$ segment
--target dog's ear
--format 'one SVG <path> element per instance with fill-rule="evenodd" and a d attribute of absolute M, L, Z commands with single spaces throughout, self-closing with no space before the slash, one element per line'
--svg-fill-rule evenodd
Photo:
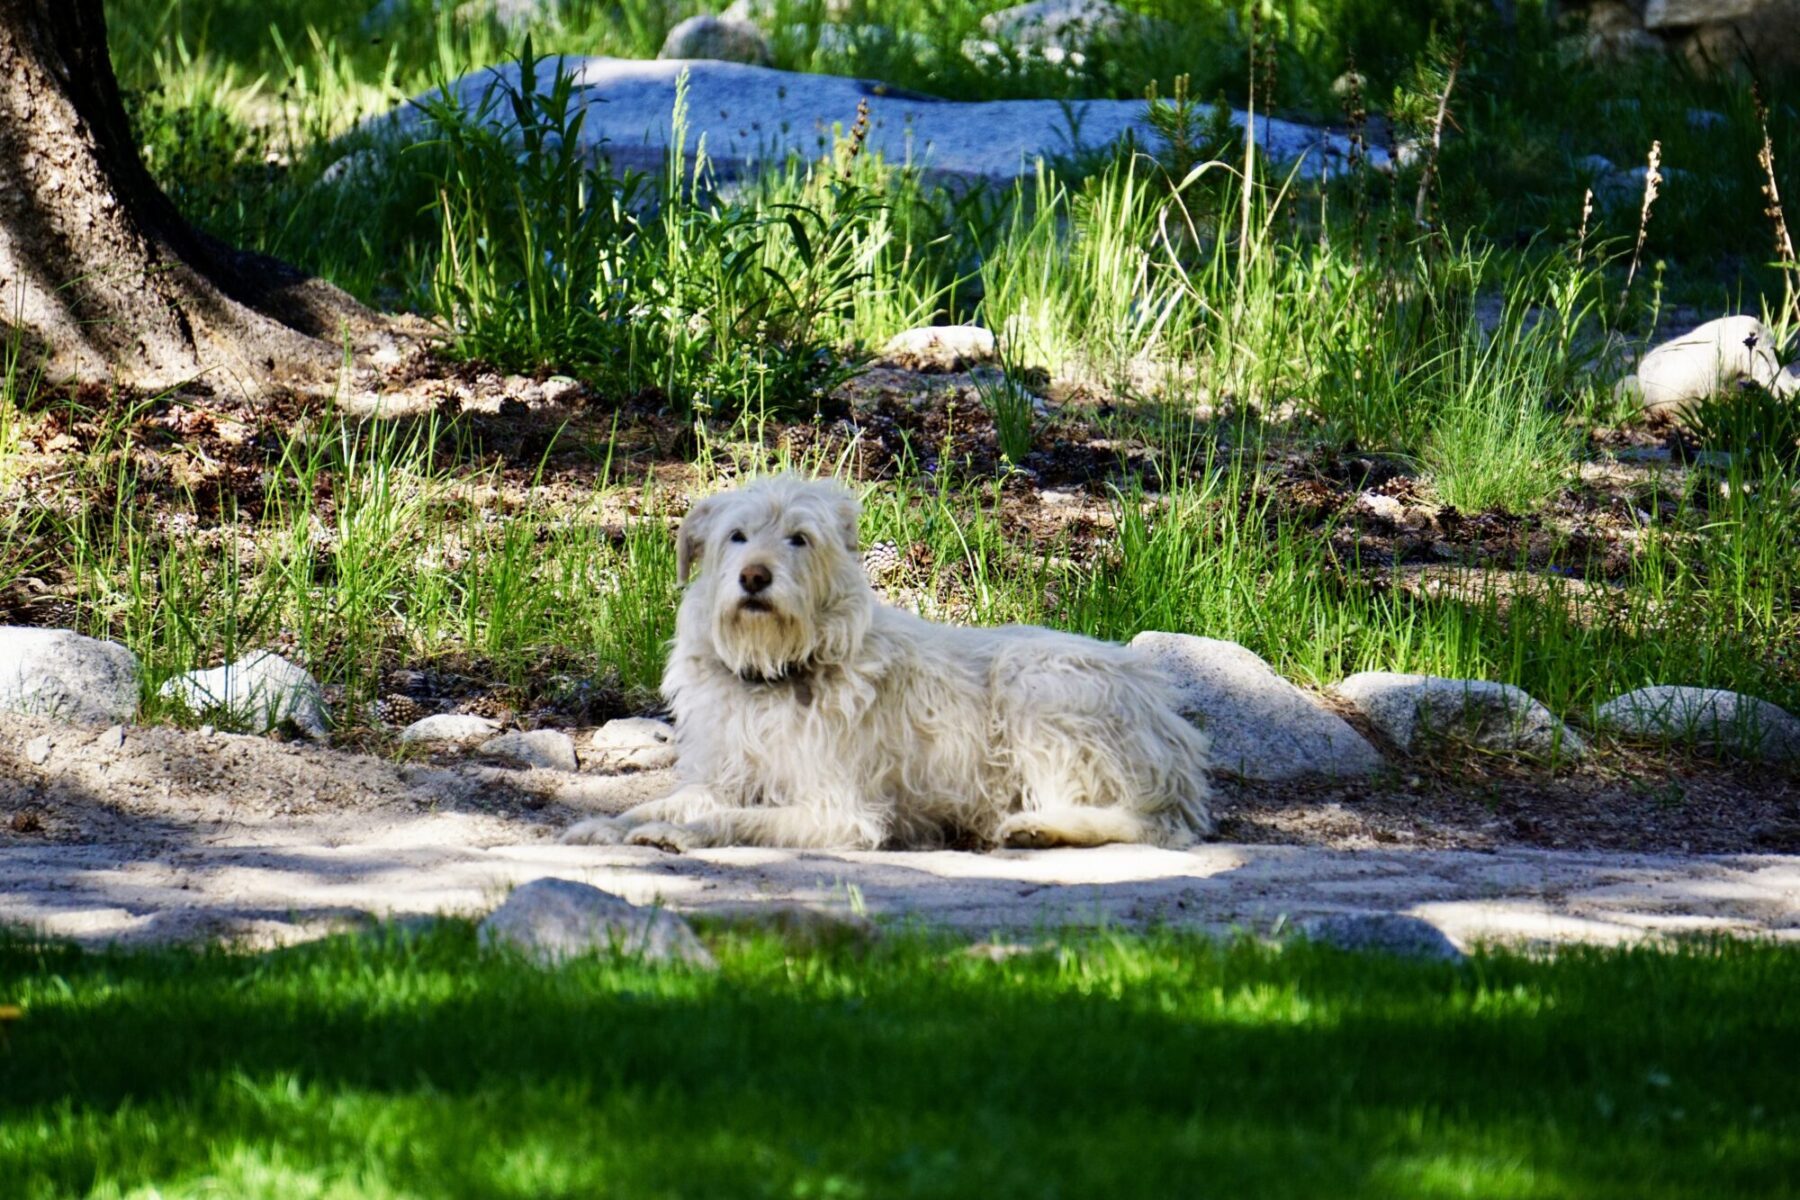
<path fill-rule="evenodd" d="M 846 549 L 854 554 L 860 549 L 860 525 L 861 505 L 854 493 L 847 489 L 839 489 L 834 499 L 834 515 L 840 537 Z"/>
<path fill-rule="evenodd" d="M 721 497 L 706 497 L 692 506 L 680 525 L 677 542 L 677 584 L 687 584 L 694 563 L 702 554 L 711 525 L 719 510 Z"/>

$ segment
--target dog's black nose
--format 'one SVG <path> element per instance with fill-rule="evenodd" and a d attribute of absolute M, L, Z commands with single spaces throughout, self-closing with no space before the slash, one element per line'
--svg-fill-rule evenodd
<path fill-rule="evenodd" d="M 742 569 L 739 576 L 741 589 L 748 595 L 757 595 L 772 584 L 772 574 L 767 566 L 760 564 L 751 564 Z"/>

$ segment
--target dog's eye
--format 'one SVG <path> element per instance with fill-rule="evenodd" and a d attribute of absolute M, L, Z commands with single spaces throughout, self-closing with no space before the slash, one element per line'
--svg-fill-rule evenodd
<path fill-rule="evenodd" d="M 729 541 L 733 543 L 743 543 L 747 540 L 745 534 L 740 530 L 734 530 L 729 536 Z"/>
<path fill-rule="evenodd" d="M 788 541 L 790 545 L 803 548 L 808 544 L 806 536 L 802 533 L 796 532 L 789 537 Z"/>

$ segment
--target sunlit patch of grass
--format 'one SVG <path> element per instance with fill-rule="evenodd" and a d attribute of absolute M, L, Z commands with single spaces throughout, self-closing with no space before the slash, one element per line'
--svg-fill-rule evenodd
<path fill-rule="evenodd" d="M 904 933 L 821 948 L 739 928 L 702 929 L 723 964 L 717 975 L 590 957 L 549 972 L 477 948 L 471 926 L 454 921 L 426 935 L 350 936 L 273 954 L 173 951 L 88 955 L 16 940 L 0 945 L 0 992 L 27 1012 L 13 1028 L 0 1114 L 0 1172 L 19 1196 L 206 1195 L 363 1197 L 624 1194 L 707 1195 L 1041 1195 L 1052 1182 L 1077 1194 L 1166 1195 L 1207 1188 L 1295 1196 L 1781 1195 L 1791 1185 L 1800 1131 L 1786 1096 L 1800 958 L 1792 949 L 1745 944 L 1477 957 L 1464 968 L 1176 935 L 1045 931 L 1047 949 L 997 962 L 967 956 L 955 939 Z"/>

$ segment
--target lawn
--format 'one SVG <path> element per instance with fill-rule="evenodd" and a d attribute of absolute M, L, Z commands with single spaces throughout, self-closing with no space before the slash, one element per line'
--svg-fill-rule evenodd
<path fill-rule="evenodd" d="M 803 943 L 741 928 L 704 931 L 722 964 L 716 975 L 589 958 L 547 971 L 478 949 L 471 925 L 452 921 L 427 934 L 347 937 L 269 954 L 170 951 L 94 954 L 14 940 L 0 946 L 0 998 L 26 1007 L 0 1057 L 0 1174 L 7 1196 L 459 1197 L 642 1196 L 1355 1196 L 1778 1197 L 1800 1189 L 1800 1111 L 1792 1102 L 1792 1064 L 1800 1059 L 1800 954 L 1744 943 L 1532 956 L 1482 953 L 1460 967 L 1168 934 L 1073 933 L 1001 962 L 930 935 Z"/>

